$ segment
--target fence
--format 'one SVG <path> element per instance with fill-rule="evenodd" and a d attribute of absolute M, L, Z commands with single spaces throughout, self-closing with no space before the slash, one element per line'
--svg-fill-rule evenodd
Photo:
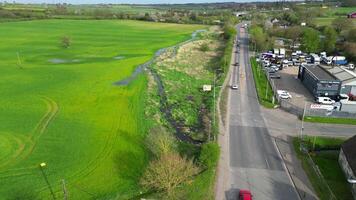
<path fill-rule="evenodd" d="M 302 153 L 303 153 L 307 156 L 305 156 L 307 162 L 310 167 L 311 165 L 312 173 L 314 173 L 316 175 L 317 181 L 318 183 L 315 189 L 322 193 L 320 195 L 321 199 L 326 200 L 324 199 L 333 200 L 337 200 L 337 199 L 330 187 L 326 181 L 319 168 L 315 163 L 310 154 L 309 155 L 309 151 L 306 146 L 303 145 L 303 143 L 301 143 L 301 147 Z M 302 198 L 303 200 L 303 195 Z"/>
<path fill-rule="evenodd" d="M 300 107 L 286 100 L 280 99 L 279 100 L 280 108 L 284 110 L 285 111 L 298 116 L 300 117 L 302 116 L 304 111 L 303 108 Z"/>
<path fill-rule="evenodd" d="M 313 109 L 306 109 L 305 116 L 311 116 L 324 117 L 341 118 L 352 118 L 356 119 L 356 113 L 351 113 L 342 111 L 332 110 Z"/>

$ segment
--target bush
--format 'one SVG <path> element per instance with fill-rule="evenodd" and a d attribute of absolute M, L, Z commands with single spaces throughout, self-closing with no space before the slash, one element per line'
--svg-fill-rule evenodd
<path fill-rule="evenodd" d="M 169 153 L 165 154 L 162 154 L 160 158 L 151 162 L 145 172 L 141 180 L 141 184 L 146 188 L 164 192 L 168 197 L 168 199 L 175 199 L 175 195 L 174 191 L 179 185 L 184 183 L 188 181 L 195 175 L 199 172 L 199 168 L 194 165 L 193 161 L 180 156 L 178 153 Z"/>
<path fill-rule="evenodd" d="M 209 51 L 209 45 L 206 43 L 205 43 L 200 46 L 200 50 L 203 52 L 205 52 Z"/>
<path fill-rule="evenodd" d="M 203 145 L 201 151 L 199 159 L 199 161 L 201 164 L 209 169 L 211 168 L 215 168 L 215 167 L 217 164 L 219 157 L 220 151 L 219 147 L 217 143 L 208 143 Z"/>

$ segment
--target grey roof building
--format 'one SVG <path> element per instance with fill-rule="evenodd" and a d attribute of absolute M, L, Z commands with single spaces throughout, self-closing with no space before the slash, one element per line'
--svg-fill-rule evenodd
<path fill-rule="evenodd" d="M 342 85 L 340 93 L 343 94 L 347 94 L 351 93 L 354 95 L 356 95 L 356 73 L 343 67 L 337 66 L 329 66 L 321 65 L 323 68 L 342 82 Z"/>
<path fill-rule="evenodd" d="M 304 64 L 299 67 L 298 77 L 306 88 L 312 93 L 314 97 L 327 96 L 327 97 L 336 98 L 339 96 L 340 92 L 341 85 L 341 81 L 335 76 L 319 65 L 312 65 Z"/>

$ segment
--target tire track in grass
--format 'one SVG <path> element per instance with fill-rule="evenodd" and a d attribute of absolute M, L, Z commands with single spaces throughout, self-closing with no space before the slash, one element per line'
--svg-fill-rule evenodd
<path fill-rule="evenodd" d="M 20 145 L 19 147 L 13 155 L 11 155 L 11 158 L 4 162 L 0 163 L 0 169 L 2 168 L 11 166 L 27 158 L 33 151 L 37 143 L 40 138 L 46 131 L 50 123 L 56 116 L 59 110 L 59 106 L 55 101 L 48 97 L 42 96 L 41 99 L 47 106 L 47 110 L 46 112 L 37 124 L 34 129 L 29 135 L 28 137 L 20 137 L 22 138 L 16 137 L 15 139 Z M 29 175 L 32 174 L 27 171 L 35 167 L 29 167 L 27 168 L 23 168 L 13 169 L 2 171 L 0 171 L 0 179 L 9 177 L 25 175 Z M 23 171 L 22 173 L 18 173 L 14 174 L 13 171 Z"/>
<path fill-rule="evenodd" d="M 114 119 L 111 129 L 108 133 L 106 138 L 105 139 L 105 143 L 103 147 L 99 153 L 90 160 L 86 166 L 80 169 L 75 173 L 69 176 L 64 177 L 66 180 L 67 184 L 71 184 L 88 176 L 94 172 L 103 162 L 110 155 L 113 150 L 115 142 L 116 142 L 115 138 L 117 138 L 120 129 L 119 128 L 119 122 L 124 118 L 119 114 L 119 110 L 116 110 L 116 111 Z M 48 190 L 47 186 L 43 186 L 45 187 L 40 188 L 36 191 L 40 192 L 38 193 Z M 62 184 L 61 183 L 57 183 L 56 185 L 55 183 L 51 185 L 54 188 L 58 187 Z M 85 186 L 76 184 L 79 186 L 85 189 Z"/>

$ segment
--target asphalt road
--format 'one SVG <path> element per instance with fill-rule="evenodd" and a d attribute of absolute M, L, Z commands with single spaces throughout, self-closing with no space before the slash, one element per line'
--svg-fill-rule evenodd
<path fill-rule="evenodd" d="M 229 131 L 229 164 L 231 189 L 226 192 L 226 199 L 236 199 L 236 193 L 241 189 L 248 189 L 252 192 L 254 200 L 295 200 L 299 199 L 295 189 L 286 171 L 285 166 L 279 154 L 274 141 L 270 135 L 263 119 L 258 101 L 249 59 L 248 42 L 248 37 L 244 29 L 240 29 L 241 23 L 237 28 L 240 33 L 238 38 L 240 42 L 240 53 L 236 55 L 239 62 L 239 67 L 233 70 L 232 80 L 239 82 L 239 89 L 231 91 L 230 98 L 228 123 Z"/>

